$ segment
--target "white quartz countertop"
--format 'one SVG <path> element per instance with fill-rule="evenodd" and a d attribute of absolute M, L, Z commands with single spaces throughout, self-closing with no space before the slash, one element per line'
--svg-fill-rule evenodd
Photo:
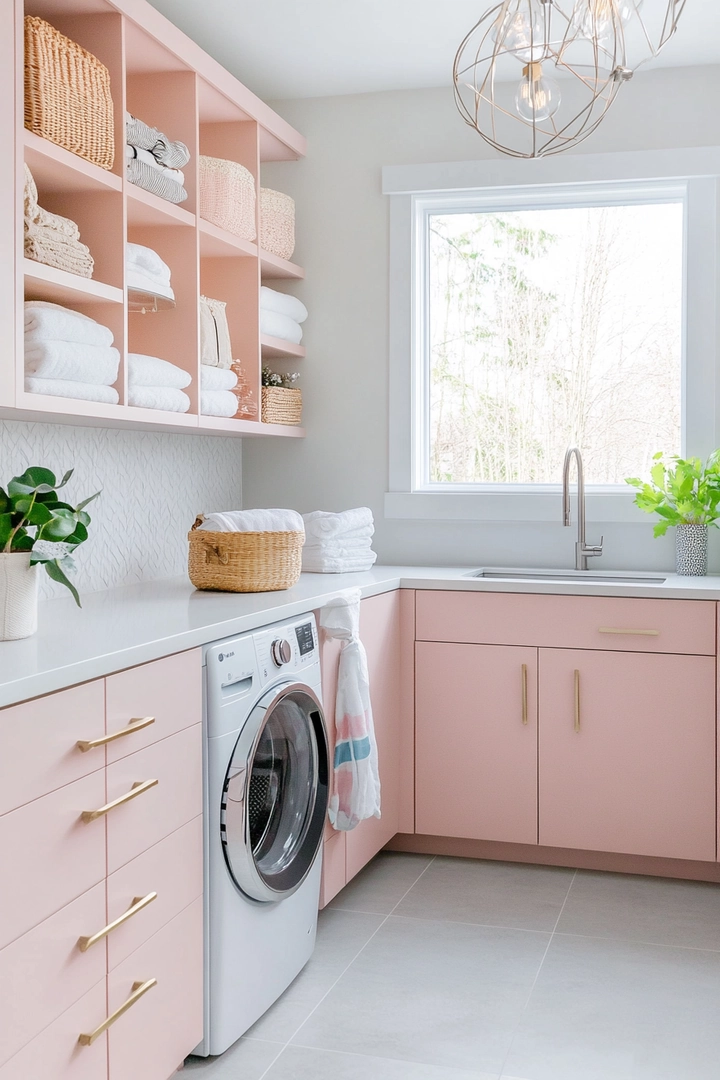
<path fill-rule="evenodd" d="M 0 707 L 51 692 L 313 610 L 346 589 L 360 587 L 364 598 L 400 588 L 710 600 L 720 600 L 720 575 L 689 579 L 669 574 L 663 583 L 610 584 L 603 582 L 541 582 L 467 578 L 470 568 L 377 566 L 369 572 L 343 575 L 303 574 L 295 587 L 286 591 L 252 594 L 197 592 L 185 576 L 84 595 L 80 611 L 69 596 L 40 603 L 39 630 L 35 636 L 16 642 L 0 642 Z"/>

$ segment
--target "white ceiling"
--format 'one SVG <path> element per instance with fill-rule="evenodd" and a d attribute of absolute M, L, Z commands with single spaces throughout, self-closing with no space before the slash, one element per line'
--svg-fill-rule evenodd
<path fill-rule="evenodd" d="M 260 96 L 267 99 L 312 97 L 450 85 L 453 57 L 462 37 L 495 0 L 149 0 L 157 8 Z M 716 0 L 688 0 L 677 34 L 651 66 L 690 66 L 720 63 L 720 3 Z M 645 9 L 665 8 L 667 0 L 645 0 Z"/>

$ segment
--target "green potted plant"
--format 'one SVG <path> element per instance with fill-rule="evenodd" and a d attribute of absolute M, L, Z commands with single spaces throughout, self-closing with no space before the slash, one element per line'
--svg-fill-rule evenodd
<path fill-rule="evenodd" d="M 679 575 L 701 576 L 707 573 L 708 526 L 716 527 L 720 516 L 720 450 L 715 450 L 704 464 L 699 458 L 683 459 L 674 455 L 668 460 L 673 464 L 665 464 L 662 453 L 654 454 L 650 483 L 637 478 L 628 478 L 626 482 L 639 490 L 634 501 L 644 512 L 657 514 L 661 520 L 654 526 L 655 537 L 663 536 L 671 526 L 676 528 L 676 570 Z"/>
<path fill-rule="evenodd" d="M 90 519 L 84 508 L 101 493 L 99 492 L 74 507 L 61 500 L 57 493 L 69 482 L 74 470 L 67 471 L 59 484 L 51 470 L 39 467 L 30 467 L 22 474 L 11 479 L 6 490 L 0 487 L 0 640 L 12 640 L 29 636 L 37 630 L 37 565 L 42 564 L 50 577 L 68 588 L 80 607 L 78 592 L 67 576 L 67 571 L 74 570 L 71 553 L 87 539 Z"/>

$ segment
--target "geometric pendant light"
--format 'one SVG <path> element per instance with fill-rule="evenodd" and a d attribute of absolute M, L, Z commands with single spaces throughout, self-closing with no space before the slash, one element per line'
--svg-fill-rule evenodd
<path fill-rule="evenodd" d="M 624 83 L 631 79 L 635 68 L 658 54 L 675 31 L 686 0 L 661 0 L 667 9 L 660 12 L 659 0 L 648 0 L 652 18 L 643 11 L 643 0 L 512 0 L 502 0 L 484 14 L 460 44 L 453 67 L 455 101 L 464 119 L 495 149 L 511 156 L 529 158 L 552 155 L 571 149 L 592 134 L 606 114 Z"/>

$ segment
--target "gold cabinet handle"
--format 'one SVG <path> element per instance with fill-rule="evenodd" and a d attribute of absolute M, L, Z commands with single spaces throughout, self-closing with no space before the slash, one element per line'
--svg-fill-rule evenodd
<path fill-rule="evenodd" d="M 522 721 L 523 725 L 528 725 L 528 666 L 524 663 L 522 666 L 522 677 L 521 681 L 522 685 Z"/>
<path fill-rule="evenodd" d="M 112 932 L 146 907 L 157 898 L 157 892 L 152 892 L 143 897 L 135 897 L 130 907 L 120 916 L 101 930 L 90 936 L 82 937 L 78 939 L 78 947 L 82 953 L 87 951 L 90 947 L 106 937 Z"/>
<path fill-rule="evenodd" d="M 659 636 L 661 631 L 653 629 L 631 629 L 604 627 L 599 627 L 599 633 L 603 634 L 627 636 Z"/>
<path fill-rule="evenodd" d="M 89 1046 L 108 1029 L 147 992 L 157 984 L 157 979 L 152 978 L 144 982 L 139 981 L 132 984 L 132 993 L 124 1003 L 101 1023 L 95 1030 L 88 1034 L 81 1034 L 78 1038 L 79 1045 Z"/>
<path fill-rule="evenodd" d="M 577 734 L 581 731 L 580 700 L 580 674 L 579 670 L 574 670 L 574 729 Z"/>
<path fill-rule="evenodd" d="M 102 807 L 92 811 L 83 811 L 81 815 L 83 822 L 88 823 L 93 821 L 100 817 L 105 815 L 117 807 L 130 801 L 159 783 L 158 779 L 152 779 L 141 782 L 134 783 L 130 791 Z"/>
<path fill-rule="evenodd" d="M 130 719 L 127 727 L 98 739 L 87 741 L 77 741 L 77 748 L 84 753 L 92 749 L 103 746 L 118 739 L 145 728 L 149 726 L 155 722 L 155 716 L 149 716 Z"/>

